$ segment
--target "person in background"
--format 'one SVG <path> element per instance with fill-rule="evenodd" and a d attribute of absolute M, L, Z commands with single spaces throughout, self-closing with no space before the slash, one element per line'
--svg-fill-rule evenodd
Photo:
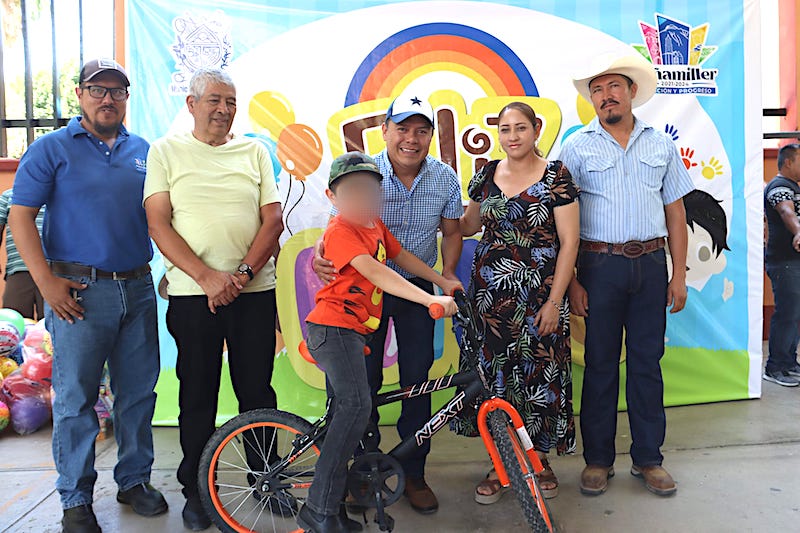
<path fill-rule="evenodd" d="M 4 275 L 5 285 L 2 300 L 2 307 L 16 310 L 24 317 L 38 320 L 44 317 L 43 298 L 30 273 L 19 254 L 8 226 L 8 216 L 12 200 L 13 188 L 3 192 L 0 196 L 0 238 L 5 237 L 6 262 Z M 45 209 L 44 205 L 39 211 L 35 222 L 40 235 L 42 231 Z"/>
<path fill-rule="evenodd" d="M 574 272 L 579 242 L 579 224 L 578 191 L 566 167 L 559 161 L 546 161 L 536 146 L 543 124 L 530 106 L 520 102 L 511 102 L 498 114 L 498 139 L 507 158 L 487 163 L 472 179 L 468 191 L 471 201 L 461 219 L 461 232 L 466 237 L 485 229 L 475 251 L 469 295 L 482 320 L 485 339 L 479 362 L 498 396 L 510 402 L 519 412 L 544 467 L 538 477 L 545 499 L 558 495 L 558 480 L 547 459 L 547 453 L 554 448 L 560 456 L 575 451 L 575 428 L 572 410 L 572 383 L 570 342 L 568 322 L 569 314 L 565 294 Z M 502 486 L 493 470 L 476 488 L 475 501 L 490 505 L 502 496 Z M 474 409 L 471 416 L 457 419 L 453 424 L 455 431 L 470 436 L 479 435 Z"/>
<path fill-rule="evenodd" d="M 621 345 L 624 331 L 626 346 L 626 394 L 631 434 L 631 474 L 643 479 L 648 490 L 662 497 L 676 493 L 677 485 L 664 467 L 661 451 L 666 431 L 660 361 L 664 353 L 667 306 L 673 314 L 683 309 L 687 298 L 686 265 L 688 232 L 683 197 L 695 188 L 671 139 L 663 132 L 652 128 L 634 115 L 632 109 L 647 102 L 655 93 L 657 77 L 652 65 L 639 56 L 616 57 L 602 54 L 594 60 L 590 74 L 572 81 L 577 90 L 595 108 L 596 118 L 566 139 L 559 155 L 581 189 L 580 218 L 581 245 L 576 276 L 569 285 L 568 296 L 573 313 L 586 317 L 585 363 L 580 419 L 585 465 L 579 484 L 583 495 L 603 494 L 614 471 Z M 665 249 L 666 240 L 671 251 L 672 279 L 668 279 Z"/>
<path fill-rule="evenodd" d="M 455 271 L 462 251 L 462 239 L 458 220 L 463 212 L 459 179 L 452 168 L 428 154 L 434 131 L 434 112 L 429 103 L 415 95 L 400 95 L 390 104 L 382 130 L 386 146 L 374 159 L 384 178 L 382 182 L 383 205 L 381 215 L 383 222 L 404 248 L 432 267 L 437 261 L 437 233 L 442 231 L 442 276 L 457 282 Z M 402 387 L 427 380 L 434 360 L 433 346 L 434 324 L 425 306 L 386 294 L 379 328 L 372 336 L 368 346 L 372 354 L 367 360 L 367 370 L 373 395 L 377 394 L 383 383 L 383 363 L 389 320 L 393 320 L 398 353 L 399 380 Z M 437 498 L 425 480 L 425 464 L 431 443 L 427 442 L 401 463 L 407 476 L 404 493 L 414 510 L 423 514 L 435 513 L 439 506 Z M 431 400 L 429 394 L 403 401 L 397 427 L 401 439 L 410 435 L 431 417 Z M 325 256 L 325 248 L 317 242 L 313 269 L 326 284 L 336 277 L 336 269 Z M 364 440 L 367 449 L 377 448 L 380 442 L 378 408 L 373 408 L 370 425 Z M 425 291 L 432 293 L 433 284 L 408 272 L 389 260 L 388 266 Z"/>
<path fill-rule="evenodd" d="M 764 191 L 764 206 L 768 227 L 768 238 L 765 254 L 766 270 L 771 282 L 775 307 L 770 321 L 769 338 L 769 353 L 762 379 L 784 386 L 793 387 L 800 385 L 800 366 L 797 361 L 797 350 L 800 337 L 800 218 L 800 144 L 787 144 L 779 150 L 777 162 L 779 172 L 767 185 Z"/>
<path fill-rule="evenodd" d="M 104 364 L 108 365 L 115 402 L 113 416 L 114 434 L 119 450 L 113 476 L 119 488 L 116 498 L 142 516 L 163 514 L 169 509 L 163 495 L 149 483 L 154 455 L 151 423 L 156 399 L 154 390 L 160 370 L 156 300 L 149 264 L 153 254 L 142 199 L 148 143 L 123 127 L 130 82 L 124 69 L 110 58 L 87 61 L 80 71 L 77 93 L 82 115 L 71 119 L 67 126 L 35 140 L 21 159 L 15 178 L 9 224 L 18 249 L 45 301 L 45 324 L 52 337 L 54 350 L 52 380 L 55 396 L 53 407 L 53 458 L 59 475 L 56 484 L 64 511 L 62 523 L 64 533 L 91 533 L 101 531 L 92 508 L 96 472 L 94 466 L 98 419 L 94 410 Z M 41 239 L 35 220 L 46 203 L 47 214 Z"/>
<path fill-rule="evenodd" d="M 214 433 L 221 373 L 223 344 L 227 343 L 230 374 L 240 413 L 257 408 L 276 408 L 276 395 L 271 383 L 275 351 L 275 270 L 273 257 L 283 228 L 281 208 L 268 150 L 250 138 L 229 133 L 236 113 L 236 89 L 229 75 L 219 70 L 201 69 L 192 74 L 186 104 L 194 119 L 194 129 L 155 140 L 149 154 L 144 200 L 151 236 L 164 256 L 167 269 L 169 303 L 166 324 L 177 345 L 177 376 L 179 380 L 179 423 L 182 458 L 177 473 L 186 501 L 182 514 L 185 528 L 202 531 L 212 525 L 199 500 L 197 469 L 206 440 Z M 296 502 L 288 493 L 259 502 L 263 509 L 282 514 L 296 513 Z M 252 471 L 262 471 L 266 466 L 250 453 L 260 445 L 263 450 L 271 435 L 263 434 L 265 441 L 244 446 Z M 251 484 L 256 481 L 252 473 L 247 474 Z"/>
<path fill-rule="evenodd" d="M 332 414 L 307 500 L 298 515 L 298 525 L 314 533 L 341 533 L 361 530 L 360 524 L 348 518 L 343 501 L 346 489 L 347 464 L 369 421 L 372 403 L 364 353 L 368 335 L 379 327 L 384 293 L 411 300 L 427 309 L 434 304 L 440 304 L 448 317 L 455 313 L 457 307 L 451 296 L 435 296 L 413 284 L 385 265 L 389 258 L 406 271 L 438 285 L 447 295 L 462 287 L 460 282 L 446 279 L 404 248 L 379 219 L 382 175 L 373 159 L 359 152 L 350 152 L 336 158 L 331 165 L 327 195 L 339 213 L 328 225 L 323 238 L 328 255 L 339 273 L 336 279 L 318 291 L 314 307 L 307 317 L 308 336 L 307 345 L 312 356 L 325 369 Z"/>

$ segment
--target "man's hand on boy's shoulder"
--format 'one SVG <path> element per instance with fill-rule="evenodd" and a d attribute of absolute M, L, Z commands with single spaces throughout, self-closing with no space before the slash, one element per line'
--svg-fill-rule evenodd
<path fill-rule="evenodd" d="M 324 258 L 324 244 L 321 237 L 314 243 L 314 254 L 312 264 L 312 268 L 314 272 L 323 283 L 328 284 L 336 279 L 337 270 L 334 267 L 333 262 L 332 262 Z"/>

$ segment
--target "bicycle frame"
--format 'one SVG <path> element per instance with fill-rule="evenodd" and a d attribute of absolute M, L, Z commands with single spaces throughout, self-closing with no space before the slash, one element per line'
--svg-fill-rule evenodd
<path fill-rule="evenodd" d="M 379 406 L 432 393 L 441 390 L 463 385 L 468 386 L 459 392 L 446 404 L 435 413 L 421 428 L 394 447 L 388 454 L 397 459 L 404 459 L 416 448 L 421 446 L 454 418 L 469 404 L 482 394 L 487 392 L 476 371 L 469 371 L 454 374 L 378 395 L 376 404 Z M 542 472 L 543 466 L 535 450 L 531 439 L 517 410 L 508 402 L 493 395 L 481 403 L 478 413 L 478 428 L 483 442 L 491 458 L 502 486 L 509 486 L 508 475 L 500 459 L 498 451 L 488 427 L 487 421 L 489 413 L 496 410 L 502 410 L 508 415 L 520 439 L 536 473 Z"/>

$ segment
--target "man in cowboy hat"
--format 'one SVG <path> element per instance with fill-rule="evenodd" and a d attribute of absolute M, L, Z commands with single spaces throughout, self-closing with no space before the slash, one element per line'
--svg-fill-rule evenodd
<path fill-rule="evenodd" d="M 670 137 L 633 116 L 632 109 L 646 103 L 656 91 L 656 73 L 651 65 L 637 56 L 618 58 L 604 56 L 597 58 L 588 74 L 572 81 L 580 94 L 593 104 L 597 117 L 565 141 L 560 156 L 581 189 L 581 248 L 577 272 L 568 291 L 573 313 L 586 318 L 585 368 L 580 419 L 586 465 L 581 478 L 581 492 L 589 496 L 604 493 L 613 474 L 621 344 L 625 330 L 627 357 L 626 393 L 632 440 L 632 475 L 643 478 L 648 489 L 661 496 L 675 494 L 676 484 L 662 465 L 661 449 L 666 428 L 660 360 L 663 355 L 667 305 L 673 314 L 683 309 L 687 297 L 686 280 L 687 234 L 683 196 L 695 188 Z M 668 281 L 665 248 L 667 242 L 671 253 L 673 277 Z"/>

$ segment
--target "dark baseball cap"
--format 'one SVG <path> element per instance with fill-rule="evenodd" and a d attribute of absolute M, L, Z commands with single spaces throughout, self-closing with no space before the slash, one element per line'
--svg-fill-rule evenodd
<path fill-rule="evenodd" d="M 121 78 L 125 86 L 130 86 L 130 82 L 126 72 L 122 66 L 113 59 L 105 58 L 100 58 L 85 62 L 80 72 L 79 80 L 79 84 L 90 81 L 98 75 L 104 72 L 114 72 Z"/>
<path fill-rule="evenodd" d="M 328 184 L 329 186 L 337 180 L 348 174 L 362 171 L 371 173 L 377 178 L 379 182 L 382 181 L 383 177 L 376 163 L 372 158 L 361 152 L 353 151 L 344 154 L 336 158 L 331 164 L 329 180 Z"/>

